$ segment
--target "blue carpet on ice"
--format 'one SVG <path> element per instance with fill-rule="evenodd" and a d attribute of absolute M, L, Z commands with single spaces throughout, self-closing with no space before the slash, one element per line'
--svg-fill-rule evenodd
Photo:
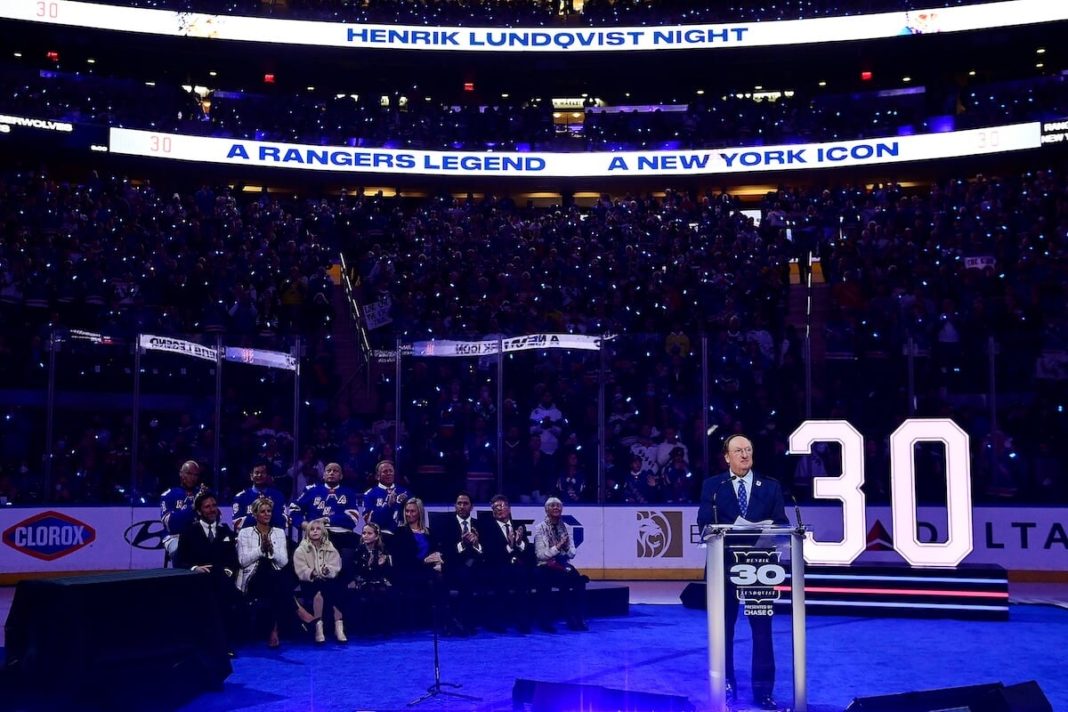
<path fill-rule="evenodd" d="M 1068 638 L 1068 610 L 1047 606 L 1014 606 L 1008 622 L 853 618 L 812 616 L 808 622 L 809 707 L 812 712 L 841 711 L 856 697 L 992 682 L 1016 683 L 1036 679 L 1056 710 L 1068 710 L 1068 676 L 1064 675 L 1063 641 Z M 708 706 L 705 612 L 686 609 L 679 605 L 633 605 L 629 617 L 592 620 L 590 633 L 481 634 L 469 639 L 441 640 L 441 680 L 463 683 L 462 692 L 483 698 L 476 704 L 441 697 L 421 704 L 417 710 L 511 710 L 511 689 L 516 678 L 550 680 L 687 696 L 700 710 Z M 182 709 L 188 712 L 226 712 L 249 709 L 258 712 L 384 710 L 401 710 L 433 682 L 433 647 L 429 634 L 407 634 L 388 640 L 359 640 L 351 632 L 349 645 L 286 641 L 278 653 L 256 644 L 243 647 L 223 691 L 204 694 Z M 776 617 L 776 649 L 779 666 L 776 694 L 782 704 L 790 700 L 789 619 Z M 738 630 L 739 681 L 743 698 L 747 681 L 741 670 L 748 662 L 749 628 L 740 620 Z"/>

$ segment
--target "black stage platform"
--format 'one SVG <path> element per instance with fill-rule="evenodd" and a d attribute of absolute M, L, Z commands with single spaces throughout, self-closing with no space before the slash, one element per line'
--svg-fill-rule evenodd
<path fill-rule="evenodd" d="M 20 693 L 47 700 L 58 709 L 98 709 L 160 709 L 168 706 L 160 696 L 160 690 L 170 690 L 172 699 L 194 696 L 204 689 L 218 689 L 231 671 L 223 622 L 209 578 L 186 570 L 159 569 L 18 582 L 6 625 L 4 681 L 17 699 Z M 176 690 L 175 680 L 183 681 Z"/>

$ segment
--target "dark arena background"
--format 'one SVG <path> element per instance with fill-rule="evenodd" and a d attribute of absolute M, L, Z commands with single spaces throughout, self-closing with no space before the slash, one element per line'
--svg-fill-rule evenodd
<path fill-rule="evenodd" d="M 1046 0 L 782 0 L 719 2 L 640 0 L 4 0 L 0 5 L 0 452 L 0 710 L 752 710 L 1068 710 L 1063 644 L 1068 631 L 1068 151 L 1068 4 Z M 728 524 L 747 513 L 781 530 L 732 535 L 758 552 L 729 552 L 725 573 L 698 523 Z M 745 609 L 725 644 L 715 592 Z M 747 480 L 717 479 L 739 462 Z"/>

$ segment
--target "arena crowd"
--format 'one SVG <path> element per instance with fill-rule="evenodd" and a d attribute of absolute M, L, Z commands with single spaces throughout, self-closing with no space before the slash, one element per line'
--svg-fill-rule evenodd
<path fill-rule="evenodd" d="M 226 83 L 200 93 L 163 81 L 151 83 L 74 71 L 10 68 L 0 74 L 0 110 L 9 114 L 77 123 L 232 138 L 325 145 L 443 150 L 569 151 L 675 150 L 849 140 L 948 131 L 1058 118 L 1068 113 L 1068 79 L 1060 75 L 917 88 L 915 92 L 869 90 L 848 92 L 816 87 L 754 95 L 752 87 L 683 97 L 647 89 L 642 93 L 600 96 L 594 86 L 582 110 L 555 110 L 549 97 L 432 97 L 423 90 L 393 90 L 383 95 L 381 89 L 352 87 L 340 93 L 296 87 L 248 89 L 228 88 Z"/>
<path fill-rule="evenodd" d="M 761 201 L 759 226 L 730 191 L 671 191 L 540 208 L 501 196 L 408 198 L 365 195 L 286 197 L 206 185 L 177 192 L 101 175 L 68 182 L 39 171 L 5 173 L 0 184 L 0 310 L 9 333 L 30 335 L 4 342 L 7 387 L 45 388 L 50 334 L 85 328 L 114 339 L 111 349 L 64 342 L 61 391 L 130 392 L 129 338 L 142 331 L 211 334 L 282 344 L 297 332 L 306 338 L 308 414 L 296 463 L 292 454 L 292 378 L 284 373 L 247 371 L 228 379 L 220 423 L 213 422 L 211 371 L 171 364 L 145 376 L 155 396 L 201 394 L 192 410 L 161 398 L 146 410 L 139 432 L 139 476 L 131 483 L 132 422 L 129 410 L 61 408 L 57 423 L 54 492 L 40 491 L 44 444 L 33 426 L 41 407 L 12 403 L 2 421 L 5 447 L 0 493 L 10 501 L 149 501 L 165 488 L 173 462 L 199 458 L 223 500 L 237 491 L 252 459 L 264 459 L 289 498 L 320 479 L 325 462 L 341 463 L 347 481 L 370 487 L 376 462 L 396 459 L 399 479 L 429 501 L 447 500 L 466 487 L 481 502 L 496 490 L 497 458 L 504 462 L 505 495 L 520 503 L 556 495 L 568 503 L 598 501 L 598 467 L 604 467 L 608 502 L 692 502 L 706 470 L 703 427 L 751 433 L 764 465 L 805 500 L 811 477 L 841 468 L 833 448 L 802 459 L 786 454 L 786 436 L 806 416 L 801 337 L 790 312 L 791 264 L 823 276 L 828 303 L 815 322 L 826 360 L 815 364 L 812 417 L 845 417 L 867 436 L 870 472 L 887 472 L 885 438 L 907 415 L 952 415 L 972 437 L 976 501 L 1064 501 L 1065 487 L 1057 441 L 1064 433 L 1064 251 L 1068 218 L 1065 177 L 1054 170 L 949 180 L 922 189 L 890 184 L 781 187 Z M 428 338 L 475 339 L 555 331 L 614 336 L 605 345 L 606 382 L 602 406 L 597 352 L 529 352 L 508 357 L 499 401 L 493 360 L 404 357 L 400 408 L 389 368 L 380 369 L 374 412 L 334 399 L 339 385 L 332 318 L 336 291 L 325 271 L 343 250 L 358 277 L 358 302 L 385 305 L 391 323 L 369 331 L 376 349 Z M 997 412 L 987 407 L 991 339 L 996 349 Z M 907 399 L 908 344 L 914 353 L 915 405 Z M 708 415 L 702 418 L 702 357 L 709 363 Z M 605 408 L 605 462 L 597 462 L 600 407 Z M 885 482 L 872 477 L 869 497 L 886 499 Z M 938 472 L 938 451 L 932 449 L 923 466 Z M 222 462 L 207 462 L 218 434 Z"/>

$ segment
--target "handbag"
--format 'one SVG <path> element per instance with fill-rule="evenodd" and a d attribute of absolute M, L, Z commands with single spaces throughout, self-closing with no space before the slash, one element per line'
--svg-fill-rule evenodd
<path fill-rule="evenodd" d="M 573 570 L 573 567 L 569 564 L 562 561 L 557 557 L 554 557 L 546 562 L 546 567 L 552 570 L 559 571 L 566 573 Z"/>

